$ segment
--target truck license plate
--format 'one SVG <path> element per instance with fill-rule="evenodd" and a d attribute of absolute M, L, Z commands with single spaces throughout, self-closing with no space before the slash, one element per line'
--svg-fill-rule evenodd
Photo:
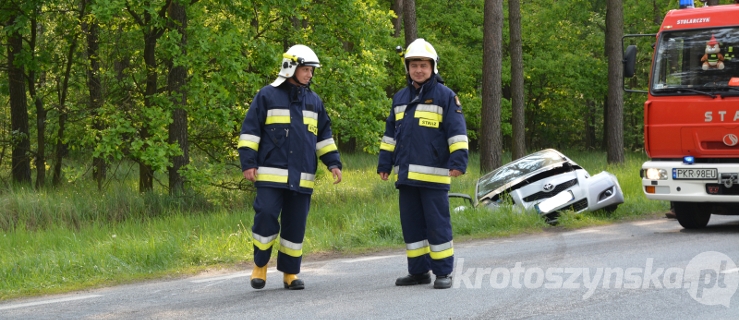
<path fill-rule="evenodd" d="M 716 180 L 718 176 L 717 173 L 717 169 L 713 168 L 705 168 L 687 169 L 683 169 L 673 168 L 672 173 L 673 179 L 678 180 L 712 180 Z"/>

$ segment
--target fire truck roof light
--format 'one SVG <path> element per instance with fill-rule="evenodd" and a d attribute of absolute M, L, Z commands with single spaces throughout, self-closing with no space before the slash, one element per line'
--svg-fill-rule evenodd
<path fill-rule="evenodd" d="M 683 159 L 683 163 L 688 164 L 694 164 L 695 160 L 693 156 L 685 156 Z"/>
<path fill-rule="evenodd" d="M 681 9 L 690 8 L 694 8 L 694 5 L 693 0 L 680 0 L 679 3 L 680 10 Z"/>

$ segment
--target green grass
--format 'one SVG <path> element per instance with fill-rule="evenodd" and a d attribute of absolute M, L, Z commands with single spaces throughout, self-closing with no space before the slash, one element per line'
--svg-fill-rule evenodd
<path fill-rule="evenodd" d="M 210 268 L 249 268 L 244 265 L 252 259 L 251 230 L 253 192 L 213 190 L 206 196 L 172 197 L 160 194 L 139 194 L 128 185 L 103 194 L 97 192 L 93 185 L 74 184 L 61 191 L 31 191 L 24 189 L 3 190 L 0 194 L 0 233 L 0 299 L 61 292 L 124 283 L 146 279 L 192 274 Z M 404 250 L 398 211 L 398 195 L 392 181 L 381 181 L 376 173 L 376 156 L 361 154 L 344 154 L 343 183 L 334 186 L 330 173 L 324 168 L 319 169 L 304 244 L 305 256 L 321 252 L 352 254 L 388 249 Z M 616 174 L 627 199 L 614 213 L 597 212 L 580 214 L 564 213 L 557 228 L 576 228 L 638 218 L 669 209 L 666 202 L 648 200 L 643 196 L 638 171 L 646 156 L 639 154 L 628 154 L 626 164 L 619 166 L 607 166 L 605 153 L 583 152 L 564 152 L 593 175 L 604 170 Z M 504 209 L 492 214 L 488 210 L 468 208 L 452 214 L 455 241 L 540 232 L 550 227 L 537 215 Z M 479 158 L 472 154 L 468 174 L 453 180 L 451 192 L 473 194 L 476 180 L 479 176 Z M 463 205 L 463 201 L 454 199 L 451 207 Z"/>

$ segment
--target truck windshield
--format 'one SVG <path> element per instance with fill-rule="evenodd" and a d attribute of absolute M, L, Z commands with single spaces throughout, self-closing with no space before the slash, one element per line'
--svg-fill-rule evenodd
<path fill-rule="evenodd" d="M 694 95 L 700 92 L 710 92 L 739 91 L 739 58 L 734 55 L 739 51 L 739 27 L 719 28 L 695 30 L 685 30 L 670 32 L 664 32 L 657 43 L 651 90 L 653 95 L 678 95 L 689 94 Z"/>

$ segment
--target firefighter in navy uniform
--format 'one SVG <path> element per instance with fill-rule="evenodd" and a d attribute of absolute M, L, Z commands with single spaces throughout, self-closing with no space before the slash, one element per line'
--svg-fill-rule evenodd
<path fill-rule="evenodd" d="M 342 166 L 337 148 L 332 137 L 330 121 L 321 99 L 309 87 L 315 68 L 320 67 L 318 58 L 308 46 L 294 45 L 284 54 L 279 76 L 274 82 L 260 89 L 249 108 L 242 125 L 238 146 L 242 171 L 245 178 L 255 183 L 257 195 L 253 205 L 255 212 L 252 230 L 255 266 L 251 276 L 251 286 L 256 289 L 264 288 L 266 281 L 267 266 L 272 248 L 279 236 L 279 248 L 277 258 L 277 270 L 282 271 L 284 287 L 290 289 L 304 289 L 304 282 L 296 276 L 300 271 L 303 242 L 313 186 L 319 158 L 332 173 L 335 184 L 340 182 Z"/>
<path fill-rule="evenodd" d="M 465 122 L 457 95 L 450 89 L 442 84 L 438 72 L 438 56 L 433 46 L 423 39 L 417 39 L 409 45 L 403 57 L 408 77 L 408 86 L 395 94 L 391 111 L 386 121 L 386 129 L 382 139 L 377 172 L 382 180 L 388 180 L 391 171 L 397 173 L 396 187 L 399 191 L 399 204 L 401 223 L 406 249 L 409 275 L 396 279 L 396 285 L 400 286 L 431 283 L 430 269 L 435 275 L 434 288 L 444 289 L 452 286 L 453 246 L 448 194 L 452 177 L 464 174 L 468 160 L 468 141 Z"/>

